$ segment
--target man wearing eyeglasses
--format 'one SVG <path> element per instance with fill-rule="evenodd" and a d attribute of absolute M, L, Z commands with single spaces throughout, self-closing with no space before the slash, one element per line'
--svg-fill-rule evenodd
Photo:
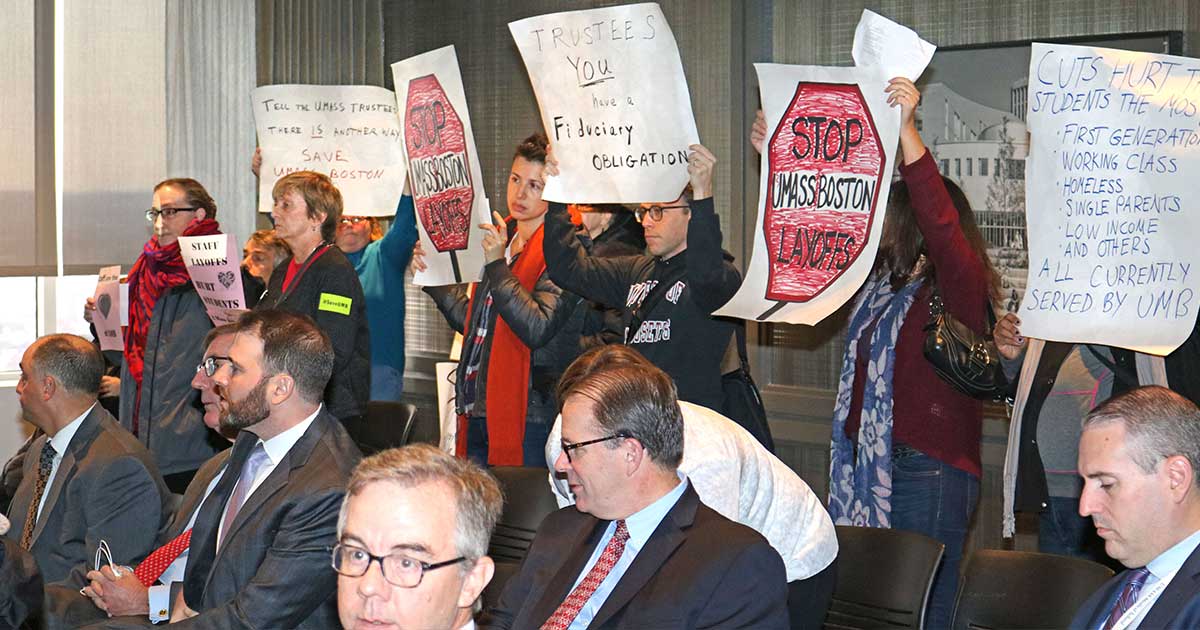
<path fill-rule="evenodd" d="M 683 420 L 671 379 L 662 370 L 592 364 L 585 368 L 569 367 L 558 387 L 562 418 L 561 451 L 553 467 L 565 476 L 576 503 L 552 514 L 541 524 L 518 574 L 508 582 L 496 607 L 489 611 L 490 628 L 577 630 L 584 628 L 788 628 L 786 569 L 778 553 L 755 530 L 727 519 L 701 502 L 689 480 L 677 471 L 683 455 Z"/>
<path fill-rule="evenodd" d="M 497 481 L 472 462 L 455 458 L 430 445 L 419 444 L 381 452 L 362 461 L 352 474 L 339 520 L 337 544 L 332 553 L 332 566 L 338 574 L 338 609 L 342 625 L 348 630 L 384 627 L 429 630 L 473 630 L 473 618 L 481 592 L 493 575 L 494 563 L 486 554 L 490 538 L 504 504 Z"/>
<path fill-rule="evenodd" d="M 645 203 L 634 213 L 645 229 L 646 255 L 614 258 L 590 257 L 577 239 L 565 205 L 551 202 L 546 216 L 544 249 L 550 278 L 563 289 L 605 306 L 624 309 L 626 326 L 625 341 L 675 380 L 681 399 L 714 409 L 722 409 L 721 363 L 734 331 L 734 324 L 710 316 L 730 299 L 741 284 L 741 274 L 723 250 L 720 223 L 714 209 L 712 181 L 716 158 L 706 147 L 691 145 L 688 166 L 690 183 L 677 199 L 663 203 Z M 545 173 L 557 175 L 557 162 L 548 154 Z"/>

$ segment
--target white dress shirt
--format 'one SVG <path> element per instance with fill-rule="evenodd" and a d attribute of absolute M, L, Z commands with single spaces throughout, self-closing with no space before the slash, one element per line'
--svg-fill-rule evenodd
<path fill-rule="evenodd" d="M 761 446 L 751 434 L 728 418 L 705 407 L 680 401 L 684 424 L 684 453 L 678 472 L 687 477 L 703 503 L 727 518 L 752 528 L 764 536 L 785 562 L 788 581 L 809 578 L 829 566 L 837 556 L 838 548 L 835 528 L 823 504 L 802 479 L 785 464 Z M 561 416 L 555 420 L 546 445 L 547 461 L 552 468 L 561 450 Z M 564 480 L 557 479 L 551 469 L 550 482 L 560 507 L 571 505 L 574 501 Z"/>
<path fill-rule="evenodd" d="M 56 453 L 53 459 L 52 468 L 38 505 L 36 518 L 40 519 L 42 510 L 50 493 L 58 469 L 71 441 L 86 417 L 98 403 L 94 403 L 88 409 L 70 423 L 62 428 L 46 442 L 55 449 Z"/>

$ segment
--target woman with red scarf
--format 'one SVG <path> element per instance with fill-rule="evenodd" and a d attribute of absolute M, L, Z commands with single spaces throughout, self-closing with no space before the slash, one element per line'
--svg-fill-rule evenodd
<path fill-rule="evenodd" d="M 459 416 L 459 453 L 481 464 L 546 467 L 544 446 L 557 411 L 554 390 L 558 378 L 579 352 L 579 321 L 571 316 L 580 299 L 562 291 L 548 278 L 542 247 L 544 217 L 548 204 L 541 199 L 547 140 L 540 132 L 524 140 L 517 148 L 507 186 L 507 207 L 516 232 L 496 213 L 497 225 L 485 225 L 483 277 L 469 297 L 465 286 L 425 287 L 451 326 L 465 336 L 456 379 L 456 405 Z M 414 253 L 414 265 L 422 266 L 419 244 Z"/>
<path fill-rule="evenodd" d="M 228 444 L 204 426 L 197 392 L 189 386 L 197 365 L 202 361 L 204 336 L 213 326 L 183 264 L 178 237 L 219 234 L 215 202 L 200 183 L 190 178 L 167 179 L 154 188 L 153 205 L 146 213 L 147 220 L 153 223 L 154 232 L 128 275 L 129 310 L 121 381 L 120 422 L 140 439 L 154 455 L 170 490 L 181 494 L 200 465 Z M 246 293 L 258 294 L 248 286 Z"/>

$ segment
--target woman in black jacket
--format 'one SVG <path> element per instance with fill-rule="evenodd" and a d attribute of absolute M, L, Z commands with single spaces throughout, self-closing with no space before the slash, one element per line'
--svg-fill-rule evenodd
<path fill-rule="evenodd" d="M 466 435 L 464 453 L 479 463 L 546 467 L 544 445 L 557 410 L 554 391 L 558 377 L 579 353 L 578 319 L 571 316 L 580 299 L 559 289 L 548 277 L 542 252 L 542 225 L 547 205 L 541 198 L 547 139 L 540 133 L 529 137 L 517 148 L 509 178 L 507 200 L 511 226 L 496 213 L 497 225 L 488 226 L 482 243 L 486 260 L 481 280 L 469 296 L 465 285 L 425 288 L 452 327 L 465 336 L 456 381 L 456 408 L 460 416 L 459 437 Z M 414 251 L 415 265 L 422 267 L 422 252 Z"/>
<path fill-rule="evenodd" d="M 312 317 L 330 339 L 335 355 L 333 374 L 326 389 L 324 401 L 330 412 L 346 424 L 365 414 L 370 388 L 370 345 L 364 293 L 354 268 L 333 242 L 343 209 L 341 194 L 326 175 L 309 171 L 302 171 L 287 175 L 276 182 L 273 189 L 275 233 L 292 251 L 292 258 L 278 266 L 270 275 L 270 284 L 255 309 L 278 308 Z"/>

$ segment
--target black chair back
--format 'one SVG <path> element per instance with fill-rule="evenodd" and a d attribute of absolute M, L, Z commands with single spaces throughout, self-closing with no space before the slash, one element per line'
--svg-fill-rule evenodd
<path fill-rule="evenodd" d="M 836 526 L 839 547 L 837 584 L 824 627 L 829 630 L 845 630 L 885 628 L 910 628 L 915 630 L 923 627 L 927 603 L 934 575 L 942 557 L 944 546 L 938 541 L 917 533 L 899 530 L 846 526 Z"/>
<path fill-rule="evenodd" d="M 364 455 L 370 455 L 383 450 L 408 444 L 408 435 L 412 428 L 413 420 L 417 413 L 416 407 L 412 404 L 392 401 L 369 401 L 365 415 L 346 423 L 345 427 Z"/>
<path fill-rule="evenodd" d="M 498 603 L 504 587 L 509 580 L 517 574 L 520 564 L 515 562 L 503 561 L 495 561 L 495 569 L 492 580 L 486 585 L 482 593 L 483 609 L 487 610 L 495 607 Z"/>
<path fill-rule="evenodd" d="M 419 413 L 414 408 L 414 412 L 409 418 L 404 437 L 404 444 L 424 443 L 436 446 L 440 445 L 441 435 L 441 426 L 435 410 L 430 410 L 426 413 Z"/>
<path fill-rule="evenodd" d="M 985 630 L 1003 628 L 1012 630 L 1068 627 L 1075 613 L 1088 597 L 1115 573 L 1102 564 L 1083 559 L 1042 553 L 995 550 L 978 550 L 968 557 L 958 593 L 952 628 Z"/>
<path fill-rule="evenodd" d="M 548 472 L 547 468 L 495 466 L 489 470 L 497 478 L 506 497 L 503 511 L 490 542 L 489 555 L 496 561 L 519 563 L 524 557 L 542 520 L 548 515 L 558 509 L 557 501 L 548 484 Z"/>

